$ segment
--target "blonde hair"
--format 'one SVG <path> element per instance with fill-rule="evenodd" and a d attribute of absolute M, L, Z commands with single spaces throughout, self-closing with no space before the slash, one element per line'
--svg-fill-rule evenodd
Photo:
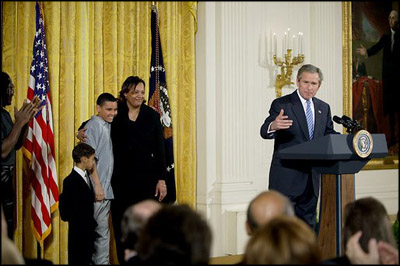
<path fill-rule="evenodd" d="M 321 261 L 321 254 L 318 248 L 315 234 L 307 224 L 295 217 L 282 216 L 271 219 L 266 225 L 260 227 L 250 239 L 247 245 L 245 255 L 245 264 L 319 264 Z"/>

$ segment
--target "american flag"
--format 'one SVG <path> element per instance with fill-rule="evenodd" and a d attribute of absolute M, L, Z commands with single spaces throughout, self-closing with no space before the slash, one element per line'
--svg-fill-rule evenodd
<path fill-rule="evenodd" d="M 167 175 L 166 174 L 167 195 L 163 201 L 167 203 L 174 203 L 176 200 L 175 175 L 174 168 L 173 145 L 173 133 L 171 115 L 171 110 L 169 100 L 164 67 L 158 24 L 158 12 L 157 8 L 154 4 L 152 7 L 151 20 L 152 44 L 152 52 L 150 72 L 149 103 L 148 105 L 154 108 L 160 115 L 161 121 L 164 130 L 165 158 L 167 167 L 166 171 Z"/>
<path fill-rule="evenodd" d="M 30 75 L 28 91 L 28 99 L 32 100 L 34 96 L 38 96 L 42 103 L 43 107 L 29 123 L 29 129 L 27 139 L 24 145 L 24 153 L 30 162 L 32 191 L 31 192 L 31 213 L 33 232 L 38 242 L 43 246 L 43 240 L 51 233 L 51 213 L 57 209 L 58 205 L 58 180 L 56 170 L 53 129 L 52 116 L 49 85 L 47 51 L 45 40 L 44 19 L 41 3 L 36 2 L 36 30 L 33 47 L 33 57 L 30 71 Z"/>

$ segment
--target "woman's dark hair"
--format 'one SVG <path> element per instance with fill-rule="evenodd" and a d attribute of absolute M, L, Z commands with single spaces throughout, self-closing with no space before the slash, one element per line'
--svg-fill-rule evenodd
<path fill-rule="evenodd" d="M 144 80 L 137 76 L 129 76 L 124 82 L 122 85 L 121 92 L 120 90 L 119 96 L 119 100 L 122 102 L 126 102 L 125 96 L 124 94 L 129 92 L 132 88 L 135 89 L 138 84 L 141 83 L 145 86 L 145 84 Z"/>
<path fill-rule="evenodd" d="M 361 198 L 346 205 L 344 213 L 343 243 L 345 247 L 351 236 L 361 230 L 362 231 L 362 235 L 359 241 L 364 252 L 368 252 L 368 243 L 371 238 L 374 238 L 378 241 L 382 240 L 394 246 L 395 246 L 394 237 L 390 221 L 386 210 L 383 204 L 373 197 L 367 197 L 365 198 Z"/>

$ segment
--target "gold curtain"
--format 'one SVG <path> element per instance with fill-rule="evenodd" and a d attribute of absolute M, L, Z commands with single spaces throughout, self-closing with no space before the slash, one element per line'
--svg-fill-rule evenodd
<path fill-rule="evenodd" d="M 109 92 L 116 96 L 125 78 L 131 75 L 141 76 L 149 85 L 149 71 L 151 56 L 151 21 L 150 2 L 51 2 L 43 2 L 49 66 L 50 89 L 52 105 L 59 192 L 61 192 L 63 179 L 70 173 L 73 165 L 71 152 L 77 141 L 75 134 L 81 123 L 95 113 L 95 100 L 100 93 Z M 173 120 L 175 169 L 178 201 L 196 207 L 196 162 L 195 43 L 195 35 L 197 28 L 197 2 L 156 2 L 159 9 L 160 25 L 160 34 Z M 20 107 L 27 94 L 27 90 L 35 29 L 35 2 L 2 2 L 2 23 L 3 35 L 2 58 L 2 70 L 8 73 L 15 84 L 16 90 L 12 105 L 7 108 L 13 117 L 13 106 Z M 16 191 L 17 203 L 17 227 L 15 237 L 16 244 L 26 257 L 35 258 L 37 253 L 36 242 L 31 231 L 30 212 L 30 186 L 26 163 L 18 150 L 17 157 Z M 42 257 L 56 264 L 67 264 L 67 223 L 61 222 L 58 210 L 52 214 L 52 232 L 45 240 L 42 250 Z M 111 262 L 116 262 L 114 251 Z"/>

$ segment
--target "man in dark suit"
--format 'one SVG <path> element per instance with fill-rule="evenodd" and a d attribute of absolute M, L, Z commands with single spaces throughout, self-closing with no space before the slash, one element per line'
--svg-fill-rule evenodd
<path fill-rule="evenodd" d="M 68 263 L 73 265 L 90 264 L 94 248 L 95 232 L 96 222 L 94 218 L 94 192 L 86 170 L 91 170 L 94 168 L 95 156 L 95 151 L 89 144 L 81 143 L 74 148 L 72 153 L 75 165 L 71 173 L 63 180 L 63 191 L 59 199 L 59 207 L 61 219 L 68 222 L 69 226 L 68 237 Z"/>
<path fill-rule="evenodd" d="M 331 117 L 330 106 L 326 103 L 319 99 L 314 97 L 319 89 L 323 79 L 323 75 L 320 69 L 312 65 L 308 64 L 301 67 L 298 72 L 296 82 L 298 89 L 293 93 L 274 100 L 269 111 L 269 115 L 265 120 L 260 131 L 261 136 L 265 139 L 275 139 L 274 150 L 269 177 L 269 189 L 277 190 L 289 198 L 293 204 L 296 216 L 303 220 L 313 228 L 315 227 L 316 219 L 316 208 L 319 191 L 319 174 L 311 172 L 311 165 L 306 162 L 297 162 L 278 159 L 276 154 L 279 150 L 320 137 L 328 134 L 335 133 Z"/>
<path fill-rule="evenodd" d="M 396 128 L 395 124 L 397 123 L 399 108 L 398 100 L 400 96 L 397 80 L 400 74 L 400 41 L 399 24 L 398 11 L 392 10 L 389 15 L 388 20 L 389 20 L 390 32 L 381 36 L 380 40 L 374 45 L 368 49 L 361 45 L 361 47 L 356 49 L 356 53 L 369 57 L 376 54 L 383 49 L 382 70 L 383 100 L 383 106 L 384 114 L 389 116 L 390 130 L 390 136 L 388 137 L 389 147 L 398 143 L 398 133 L 395 132 Z"/>

